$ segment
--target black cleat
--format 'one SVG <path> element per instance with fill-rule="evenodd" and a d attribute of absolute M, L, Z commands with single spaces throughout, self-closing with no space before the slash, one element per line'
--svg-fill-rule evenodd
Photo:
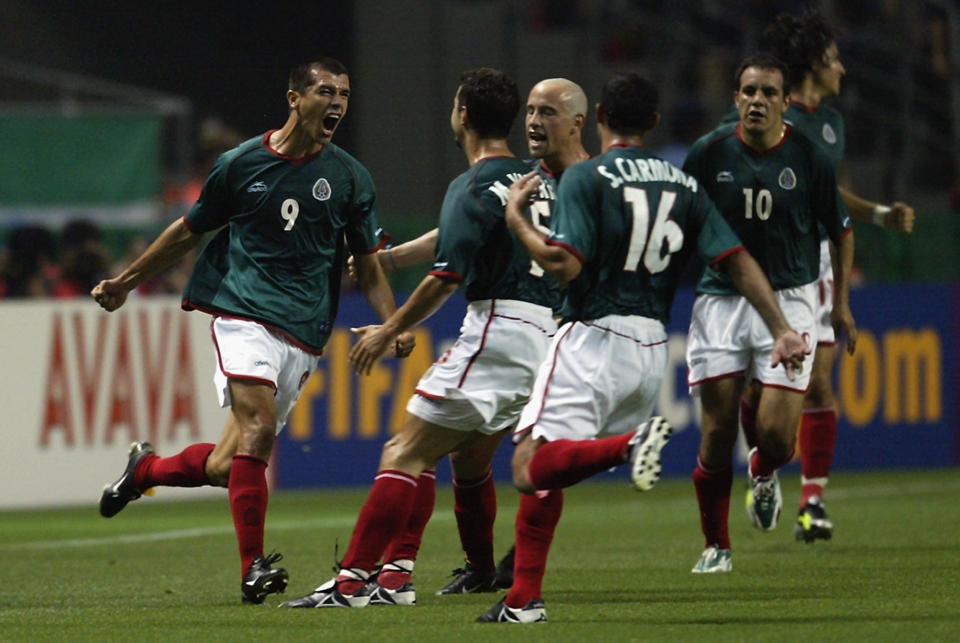
<path fill-rule="evenodd" d="M 259 556 L 254 559 L 249 566 L 241 584 L 242 602 L 246 604 L 262 604 L 266 596 L 273 593 L 283 593 L 288 583 L 289 576 L 285 568 L 271 568 L 272 564 L 282 559 L 282 553 L 272 553 L 266 557 Z"/>
<path fill-rule="evenodd" d="M 456 568 L 452 573 L 455 579 L 434 594 L 439 595 L 497 592 L 497 572 L 478 572 L 468 560 L 463 568 Z"/>
<path fill-rule="evenodd" d="M 547 617 L 544 603 L 542 599 L 537 598 L 531 600 L 523 608 L 512 608 L 506 605 L 504 600 L 502 600 L 479 616 L 475 622 L 493 622 L 523 624 L 547 622 Z"/>
<path fill-rule="evenodd" d="M 818 539 L 827 540 L 832 538 L 833 524 L 827 515 L 822 500 L 817 496 L 812 496 L 799 511 L 795 527 L 795 540 L 802 540 L 807 543 L 811 543 Z"/>
<path fill-rule="evenodd" d="M 144 457 L 154 454 L 154 449 L 149 442 L 140 441 L 132 443 L 129 450 L 128 463 L 122 475 L 114 482 L 105 486 L 102 493 L 99 505 L 99 510 L 102 516 L 108 518 L 113 516 L 120 512 L 128 503 L 141 497 L 142 492 L 134 486 L 134 473 L 137 466 Z"/>
<path fill-rule="evenodd" d="M 512 588 L 514 576 L 515 544 L 510 549 L 506 555 L 498 562 L 496 569 L 496 586 L 501 589 L 507 589 Z"/>

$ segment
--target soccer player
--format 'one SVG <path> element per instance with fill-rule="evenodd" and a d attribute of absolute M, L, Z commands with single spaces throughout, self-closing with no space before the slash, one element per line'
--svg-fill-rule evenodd
<path fill-rule="evenodd" d="M 222 155 L 210 172 L 199 199 L 188 214 L 174 222 L 118 276 L 100 282 L 90 293 L 108 312 L 118 309 L 137 285 L 171 265 L 199 243 L 205 232 L 220 230 L 200 254 L 183 294 L 183 309 L 210 312 L 218 364 L 214 379 L 221 405 L 232 410 L 219 442 L 195 444 L 172 457 L 158 458 L 149 442 L 133 443 L 124 473 L 104 490 L 100 500 L 100 514 L 111 518 L 152 486 L 226 486 L 241 557 L 242 601 L 260 604 L 269 593 L 283 592 L 289 579 L 286 570 L 272 566 L 282 555 L 263 556 L 264 525 L 268 496 L 265 472 L 277 432 L 282 428 L 333 329 L 339 298 L 340 271 L 347 248 L 356 255 L 360 286 L 372 308 L 383 320 L 396 310 L 393 295 L 374 254 L 382 244 L 376 214 L 374 185 L 365 167 L 330 141 L 349 105 L 350 83 L 346 67 L 330 57 L 293 68 L 286 93 L 289 115 L 283 127 L 247 141 Z M 392 337 L 398 355 L 410 354 L 412 335 Z"/>
<path fill-rule="evenodd" d="M 532 268 L 529 254 L 505 226 L 504 210 L 509 184 L 529 170 L 529 164 L 513 156 L 505 140 L 521 104 L 514 81 L 498 70 L 482 68 L 463 73 L 452 105 L 451 124 L 455 139 L 466 155 L 470 168 L 450 183 L 441 211 L 434 266 L 408 300 L 382 325 L 356 329 L 360 337 L 349 356 L 355 370 L 365 374 L 398 334 L 428 317 L 463 283 L 469 304 L 457 343 L 424 374 L 409 402 L 401 431 L 384 444 L 378 474 L 359 516 L 337 576 L 304 597 L 283 604 L 289 607 L 361 607 L 368 604 L 413 605 L 416 597 L 408 569 L 390 564 L 387 546 L 408 531 L 425 471 L 431 471 L 440 459 L 456 450 L 462 452 L 513 426 L 532 389 L 535 375 L 557 326 L 552 313 L 558 294 L 556 285 Z M 389 563 L 372 579 L 371 574 L 380 560 Z"/>
<path fill-rule="evenodd" d="M 833 165 L 819 146 L 784 122 L 790 77 L 783 63 L 766 53 L 746 59 L 736 74 L 734 99 L 740 118 L 737 124 L 723 125 L 696 142 L 685 164 L 685 171 L 696 177 L 766 274 L 789 321 L 812 344 L 817 343 L 817 279 L 820 262 L 819 222 L 837 247 L 833 317 L 835 328 L 846 334 L 848 351 L 855 348 L 856 329 L 848 301 L 853 252 L 852 225 L 839 202 Z M 687 348 L 688 384 L 699 396 L 702 413 L 702 435 L 697 464 L 693 474 L 706 548 L 693 569 L 694 573 L 724 572 L 732 569 L 728 524 L 733 450 L 738 430 L 738 409 L 747 379 L 757 380 L 761 387 L 756 414 L 757 445 L 750 451 L 748 468 L 752 497 L 750 519 L 762 530 L 772 530 L 778 523 L 782 501 L 776 470 L 791 458 L 811 369 L 806 369 L 791 381 L 780 370 L 768 368 L 763 358 L 774 340 L 759 323 L 756 310 L 735 291 L 729 277 L 708 267 L 698 283 Z"/>
<path fill-rule="evenodd" d="M 790 102 L 784 117 L 795 130 L 802 133 L 821 147 L 836 170 L 843 156 L 845 140 L 843 119 L 840 113 L 821 101 L 838 94 L 845 70 L 840 60 L 835 35 L 820 14 L 807 11 L 799 18 L 787 13 L 781 14 L 765 30 L 760 47 L 785 63 L 791 76 Z M 809 543 L 817 539 L 830 539 L 834 525 L 826 514 L 823 498 L 830 471 L 837 435 L 837 419 L 832 382 L 832 372 L 836 356 L 835 337 L 831 323 L 833 274 L 828 236 L 823 232 L 820 250 L 820 271 L 817 281 L 818 301 L 818 339 L 809 388 L 804 398 L 799 437 L 802 483 L 795 533 L 796 538 Z M 868 201 L 840 185 L 839 189 L 845 207 L 853 219 L 877 224 L 893 231 L 908 234 L 913 230 L 915 216 L 913 208 L 898 201 L 888 206 Z M 741 405 L 741 419 L 749 447 L 756 446 L 754 421 L 758 389 L 753 386 Z M 748 504 L 753 497 L 748 492 Z"/>
<path fill-rule="evenodd" d="M 730 279 L 758 309 L 776 340 L 766 358 L 792 372 L 809 350 L 802 338 L 789 327 L 764 276 L 696 180 L 643 149 L 643 138 L 659 121 L 657 88 L 637 74 L 616 75 L 607 82 L 596 114 L 603 153 L 567 170 L 561 183 L 550 233 L 546 238 L 519 213 L 541 181 L 532 173 L 521 178 L 511 190 L 507 208 L 508 222 L 538 263 L 568 289 L 563 308 L 564 321 L 538 374 L 533 396 L 524 409 L 513 440 L 518 442 L 512 463 L 515 484 L 523 493 L 516 523 L 515 583 L 505 598 L 479 617 L 480 622 L 534 623 L 547 620 L 541 590 L 547 555 L 563 505 L 563 489 L 601 471 L 630 462 L 633 482 L 638 490 L 650 489 L 660 476 L 659 455 L 672 429 L 662 417 L 649 418 L 668 364 L 665 326 L 684 261 L 694 252 Z"/>
<path fill-rule="evenodd" d="M 450 454 L 457 524 L 466 557 L 465 566 L 454 570 L 454 578 L 436 593 L 442 595 L 493 591 L 513 585 L 513 548 L 495 567 L 493 555 L 493 526 L 497 509 L 494 483 L 490 466 L 495 452 L 507 431 L 501 431 L 468 447 Z M 530 216 L 541 230 L 548 230 L 551 206 L 555 198 L 557 184 L 566 168 L 590 157 L 582 145 L 582 131 L 586 121 L 588 102 L 582 88 L 568 79 L 554 78 L 540 81 L 530 91 L 526 105 L 525 132 L 531 159 L 526 162 L 536 170 L 546 189 L 539 191 L 530 206 Z M 418 482 L 418 494 L 411 525 L 399 542 L 392 542 L 384 554 L 389 566 L 412 571 L 422 534 L 433 507 L 433 493 L 428 489 L 435 478 L 422 476 Z M 385 272 L 426 262 L 434 257 L 437 233 L 435 229 L 411 241 L 379 251 L 377 255 Z M 539 271 L 539 265 L 531 265 L 532 270 Z"/>

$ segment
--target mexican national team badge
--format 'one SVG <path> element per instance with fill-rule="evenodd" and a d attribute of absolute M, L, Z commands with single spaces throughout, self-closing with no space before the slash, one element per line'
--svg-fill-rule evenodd
<path fill-rule="evenodd" d="M 319 178 L 313 186 L 312 193 L 314 198 L 320 201 L 326 201 L 332 196 L 332 190 L 330 184 L 325 178 Z"/>
<path fill-rule="evenodd" d="M 822 130 L 822 136 L 825 141 L 830 144 L 835 144 L 837 140 L 836 133 L 832 127 L 829 123 L 824 123 Z"/>
<path fill-rule="evenodd" d="M 782 170 L 778 178 L 778 183 L 780 187 L 786 190 L 791 190 L 795 188 L 797 183 L 797 179 L 793 170 L 789 167 Z"/>

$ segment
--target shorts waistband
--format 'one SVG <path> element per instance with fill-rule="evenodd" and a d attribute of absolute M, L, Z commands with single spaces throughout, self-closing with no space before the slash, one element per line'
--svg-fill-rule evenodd
<path fill-rule="evenodd" d="M 616 331 L 633 330 L 644 332 L 654 331 L 665 332 L 664 325 L 658 320 L 641 316 L 633 315 L 607 315 L 596 319 L 583 321 L 582 323 L 588 326 Z"/>
<path fill-rule="evenodd" d="M 553 311 L 548 307 L 543 306 L 519 300 L 499 299 L 489 299 L 469 302 L 468 309 L 475 312 L 488 312 L 492 309 L 495 313 L 500 312 L 509 312 L 526 313 L 540 317 L 554 318 Z"/>

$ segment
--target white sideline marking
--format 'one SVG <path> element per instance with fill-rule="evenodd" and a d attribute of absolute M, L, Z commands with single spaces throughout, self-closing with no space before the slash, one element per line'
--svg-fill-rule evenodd
<path fill-rule="evenodd" d="M 219 535 L 232 534 L 234 530 L 229 524 L 215 527 L 205 527 L 113 536 L 16 543 L 0 544 L 0 551 L 25 550 L 37 550 L 90 547 L 113 545 L 136 544 Z M 268 523 L 267 531 L 282 531 L 318 528 L 351 527 L 356 519 L 353 515 L 312 521 L 280 522 Z M 450 520 L 454 514 L 449 511 L 436 511 L 430 520 Z"/>

